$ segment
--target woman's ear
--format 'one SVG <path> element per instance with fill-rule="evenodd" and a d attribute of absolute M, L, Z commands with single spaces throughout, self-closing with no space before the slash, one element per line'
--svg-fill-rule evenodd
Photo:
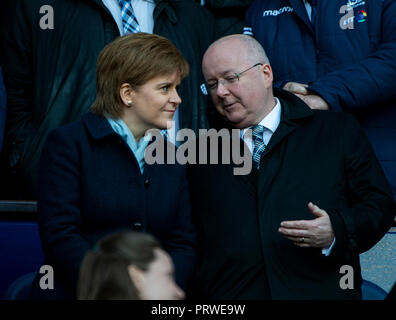
<path fill-rule="evenodd" d="M 143 271 L 134 265 L 130 265 L 129 267 L 128 265 L 128 272 L 132 281 L 134 285 L 137 290 L 139 297 L 143 291 L 144 283 L 144 278 Z"/>
<path fill-rule="evenodd" d="M 133 103 L 134 90 L 133 89 L 131 85 L 127 83 L 123 83 L 120 88 L 120 97 L 123 102 L 127 107 L 131 107 Z"/>

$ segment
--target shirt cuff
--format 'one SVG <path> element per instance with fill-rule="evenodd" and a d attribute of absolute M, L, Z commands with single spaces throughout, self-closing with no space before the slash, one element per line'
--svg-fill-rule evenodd
<path fill-rule="evenodd" d="M 331 251 L 335 243 L 336 240 L 335 237 L 332 243 L 329 248 L 323 248 L 322 250 L 322 254 L 326 256 L 329 256 L 331 253 Z"/>

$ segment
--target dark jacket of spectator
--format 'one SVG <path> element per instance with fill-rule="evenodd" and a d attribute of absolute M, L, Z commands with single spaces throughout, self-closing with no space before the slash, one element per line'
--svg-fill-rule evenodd
<path fill-rule="evenodd" d="M 302 0 L 262 0 L 254 2 L 247 12 L 246 26 L 252 28 L 253 36 L 264 46 L 272 67 L 274 75 L 274 85 L 280 87 L 290 81 L 309 84 L 308 90 L 322 97 L 332 110 L 349 112 L 355 115 L 363 127 L 371 142 L 391 185 L 392 191 L 396 197 L 396 92 L 395 88 L 396 78 L 396 2 L 388 0 L 381 1 L 373 0 L 347 1 L 343 0 L 317 1 L 317 12 L 314 24 L 310 21 Z M 353 7 L 353 11 L 343 11 Z M 349 3 L 349 7 L 342 7 Z"/>
<path fill-rule="evenodd" d="M 178 164 L 160 164 L 146 165 L 142 175 L 138 164 L 128 145 L 111 127 L 106 118 L 88 112 L 81 121 L 57 129 L 48 136 L 39 170 L 38 219 L 45 258 L 44 264 L 52 266 L 54 271 L 54 290 L 40 290 L 39 285 L 40 274 L 37 275 L 32 294 L 33 299 L 56 299 L 75 298 L 79 269 L 85 255 L 99 239 L 110 233 L 122 230 L 137 230 L 150 233 L 158 239 L 171 256 L 175 265 L 177 283 L 184 289 L 192 273 L 195 261 L 195 230 L 191 222 L 188 187 L 184 168 Z"/>
<path fill-rule="evenodd" d="M 216 19 L 216 34 L 219 36 L 223 36 L 233 34 L 238 34 L 243 32 L 244 23 L 246 10 L 252 4 L 254 0 L 205 0 L 205 5 L 214 15 Z"/>
<path fill-rule="evenodd" d="M 188 171 L 193 220 L 197 229 L 198 239 L 198 258 L 194 289 L 195 298 L 214 300 L 234 300 L 279 299 L 294 300 L 361 299 L 361 278 L 359 254 L 368 250 L 380 240 L 392 224 L 396 208 L 389 186 L 368 140 L 359 124 L 351 115 L 310 109 L 298 98 L 287 92 L 275 89 L 274 94 L 280 101 L 282 108 L 281 121 L 262 156 L 259 170 L 253 170 L 247 175 L 234 175 L 233 170 L 237 165 L 233 163 L 216 165 L 210 164 L 190 165 Z M 310 220 L 314 217 L 307 207 L 309 201 L 319 204 L 329 214 L 336 241 L 329 256 L 325 256 L 320 248 L 306 248 L 296 247 L 293 242 L 283 237 L 278 231 L 281 221 Z M 352 266 L 354 272 L 349 274 L 352 286 L 344 290 L 341 285 L 343 274 L 339 272 L 344 265 Z M 221 160 L 221 145 L 217 150 Z M 323 143 L 324 137 L 328 137 L 327 143 Z"/>
<path fill-rule="evenodd" d="M 78 1 L 58 0 L 19 0 L 14 2 L 3 31 L 4 35 L 3 47 L 4 53 L 4 78 L 8 95 L 8 111 L 6 135 L 7 161 L 11 171 L 20 179 L 20 188 L 26 187 L 25 198 L 35 198 L 35 187 L 38 163 L 46 136 L 53 129 L 81 118 L 88 110 L 95 98 L 95 72 L 97 56 L 103 47 L 120 35 L 118 28 L 111 14 L 101 0 L 82 0 Z M 193 1 L 185 0 L 157 0 L 154 12 L 154 33 L 168 38 L 180 50 L 190 66 L 190 75 L 180 85 L 180 95 L 183 101 L 179 108 L 181 121 L 180 126 L 195 129 L 207 127 L 206 113 L 207 98 L 201 94 L 199 86 L 203 81 L 201 70 L 202 55 L 214 38 L 214 19 L 210 13 Z M 54 17 L 54 29 L 42 29 L 39 24 L 45 22 L 45 13 L 40 13 L 40 8 L 46 5 L 52 6 Z"/>

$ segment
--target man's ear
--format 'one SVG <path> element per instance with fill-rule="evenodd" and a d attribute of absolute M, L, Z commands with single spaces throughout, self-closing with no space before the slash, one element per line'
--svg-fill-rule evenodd
<path fill-rule="evenodd" d="M 263 68 L 261 69 L 263 73 L 265 78 L 266 88 L 272 88 L 273 80 L 273 74 L 271 66 L 268 64 L 263 64 L 261 67 Z"/>
<path fill-rule="evenodd" d="M 144 281 L 144 275 L 142 270 L 134 265 L 130 265 L 129 267 L 128 265 L 128 272 L 133 283 L 139 295 L 143 291 Z"/>
<path fill-rule="evenodd" d="M 123 83 L 120 88 L 120 97 L 122 101 L 127 107 L 131 107 L 133 103 L 134 94 L 135 92 L 131 85 L 127 83 Z"/>

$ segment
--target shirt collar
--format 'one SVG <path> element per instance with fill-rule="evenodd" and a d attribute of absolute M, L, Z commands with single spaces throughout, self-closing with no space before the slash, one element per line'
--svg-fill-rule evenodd
<path fill-rule="evenodd" d="M 139 142 L 136 142 L 136 140 L 132 132 L 126 124 L 122 119 L 114 119 L 107 117 L 106 117 L 110 125 L 115 132 L 121 136 L 121 137 L 127 144 L 134 153 L 145 149 L 148 144 L 150 140 L 150 137 L 145 137 L 141 138 Z"/>
<path fill-rule="evenodd" d="M 281 106 L 280 102 L 278 98 L 274 97 L 274 99 L 276 103 L 275 107 L 271 110 L 271 112 L 262 119 L 259 124 L 263 126 L 273 134 L 279 125 L 281 118 Z M 246 132 L 250 127 L 246 128 L 241 130 L 241 137 L 243 137 Z"/>

